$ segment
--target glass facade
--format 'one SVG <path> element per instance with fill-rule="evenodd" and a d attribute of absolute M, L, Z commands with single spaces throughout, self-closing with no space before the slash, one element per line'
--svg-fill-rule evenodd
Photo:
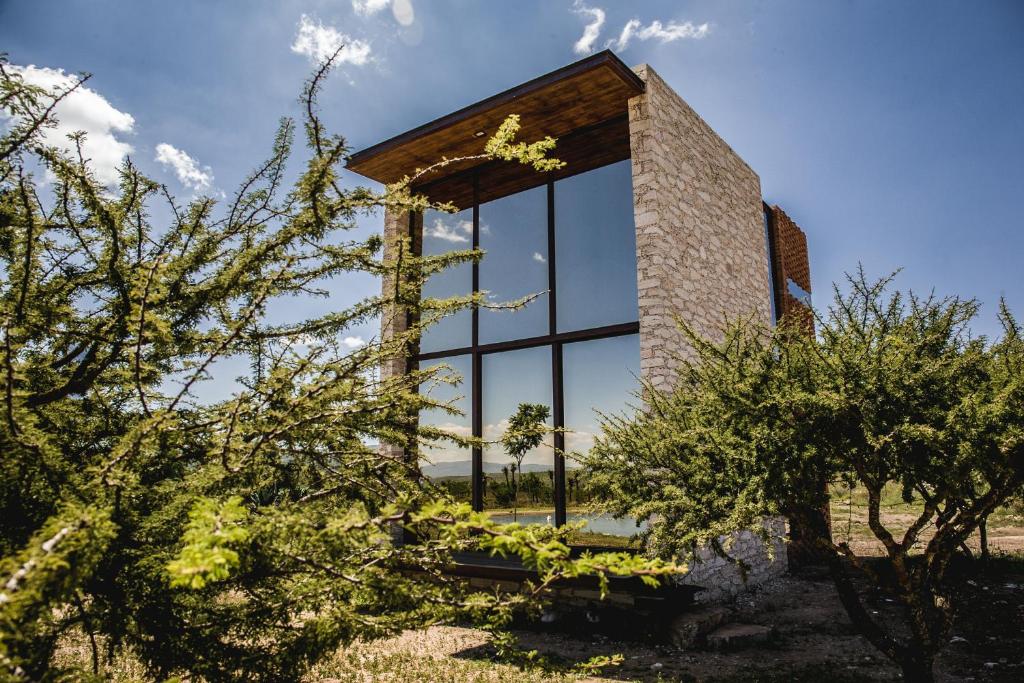
<path fill-rule="evenodd" d="M 454 251 L 463 251 L 471 248 L 474 225 L 472 209 L 453 214 L 429 210 L 423 215 L 422 255 L 439 255 Z M 462 310 L 451 316 L 447 316 L 426 330 L 420 341 L 420 353 L 470 346 L 472 339 L 472 318 L 470 310 Z M 423 298 L 445 298 L 467 294 L 472 291 L 472 263 L 463 263 L 440 272 L 428 279 L 423 288 L 422 294 Z"/>
<path fill-rule="evenodd" d="M 421 369 L 439 368 L 439 379 L 419 388 L 422 393 L 428 393 L 435 400 L 449 405 L 462 414 L 454 414 L 440 407 L 421 411 L 419 418 L 421 426 L 434 426 L 456 435 L 467 437 L 472 436 L 470 394 L 473 383 L 472 356 L 465 354 L 421 363 Z M 422 448 L 420 465 L 424 475 L 450 491 L 456 499 L 468 503 L 471 499 L 471 449 L 448 441 L 441 441 Z M 457 380 L 457 384 L 441 381 L 441 378 Z"/>
<path fill-rule="evenodd" d="M 554 195 L 556 233 L 558 305 L 557 318 L 559 331 L 570 331 L 596 327 L 638 318 L 635 229 L 623 230 L 622 225 L 633 226 L 633 203 L 630 160 L 626 160 L 556 182 Z"/>
<path fill-rule="evenodd" d="M 425 296 L 449 296 L 471 292 L 474 281 L 490 302 L 501 303 L 537 295 L 517 311 L 483 309 L 450 317 L 425 335 L 420 354 L 421 366 L 443 361 L 456 368 L 466 378 L 457 404 L 466 414 L 461 420 L 424 413 L 425 424 L 445 424 L 480 437 L 487 443 L 479 449 L 452 449 L 425 454 L 424 472 L 454 488 L 454 481 L 467 482 L 474 507 L 504 513 L 514 507 L 526 511 L 524 520 L 564 524 L 568 507 L 586 502 L 584 475 L 570 455 L 588 450 L 600 428 L 597 412 L 620 413 L 632 402 L 639 375 L 639 336 L 631 169 L 629 159 L 483 203 L 454 216 L 430 213 L 424 216 L 424 254 L 467 248 L 475 242 L 486 252 L 479 264 L 431 279 Z M 541 403 L 550 409 L 549 425 L 561 429 L 525 456 L 519 469 L 497 443 L 519 403 Z"/>
<path fill-rule="evenodd" d="M 585 453 L 593 446 L 595 437 L 600 434 L 600 415 L 619 415 L 638 402 L 635 396 L 640 387 L 640 352 L 638 334 L 618 337 L 579 342 L 565 345 L 563 351 L 563 383 L 565 435 L 565 451 Z M 566 466 L 573 467 L 571 460 Z"/>
<path fill-rule="evenodd" d="M 480 205 L 479 224 L 480 248 L 487 252 L 479 267 L 480 289 L 488 293 L 488 301 L 495 304 L 507 303 L 532 295 L 538 296 L 526 306 L 517 310 L 485 309 L 480 310 L 479 339 L 482 344 L 543 335 L 548 332 L 548 318 L 547 197 L 546 186 L 541 186 Z"/>

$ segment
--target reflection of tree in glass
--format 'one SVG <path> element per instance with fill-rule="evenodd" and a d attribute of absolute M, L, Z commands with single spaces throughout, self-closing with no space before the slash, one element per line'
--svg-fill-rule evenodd
<path fill-rule="evenodd" d="M 516 475 L 517 471 L 521 473 L 523 460 L 527 452 L 540 445 L 549 429 L 545 423 L 550 414 L 549 408 L 541 404 L 521 403 L 509 420 L 509 426 L 500 440 L 506 452 L 513 460 L 507 468 L 503 466 L 502 471 L 511 473 L 511 489 L 513 509 L 513 521 L 517 520 L 519 481 Z"/>

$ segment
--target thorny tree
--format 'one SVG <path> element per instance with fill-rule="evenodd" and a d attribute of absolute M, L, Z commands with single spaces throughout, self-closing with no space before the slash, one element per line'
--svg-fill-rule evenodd
<path fill-rule="evenodd" d="M 721 343 L 711 343 L 686 330 L 698 359 L 681 364 L 675 390 L 665 395 L 647 387 L 647 409 L 632 416 L 606 418 L 603 433 L 588 462 L 614 513 L 654 519 L 646 534 L 653 547 L 667 557 L 688 553 L 737 529 L 757 526 L 761 516 L 828 506 L 828 494 L 820 483 L 862 487 L 868 494 L 868 527 L 885 549 L 885 572 L 854 554 L 847 543 L 821 538 L 840 597 L 855 626 L 875 646 L 901 666 L 908 680 L 931 680 L 934 655 L 947 643 L 954 611 L 947 571 L 958 549 L 992 511 L 1020 493 L 1024 477 L 1024 338 L 1005 305 L 999 311 L 1005 334 L 996 342 L 970 337 L 968 326 L 978 310 L 976 302 L 887 294 L 890 278 L 871 283 L 861 273 L 849 279 L 850 293 L 838 293 L 813 339 L 796 326 L 783 324 L 771 333 L 750 323 L 730 327 Z M 859 585 L 893 594 L 907 617 L 902 625 L 892 629 L 864 607 Z M 880 515 L 884 487 L 898 487 L 905 501 L 916 504 L 919 516 L 903 529 L 889 528 Z"/>
<path fill-rule="evenodd" d="M 81 151 L 68 153 L 45 145 L 40 133 L 53 122 L 54 107 L 81 82 L 54 93 L 30 86 L 0 60 L 0 102 L 8 127 L 0 139 L 0 405 L 0 680 L 85 679 L 126 647 L 156 676 L 187 675 L 208 680 L 295 680 L 311 664 L 353 638 L 375 638 L 409 627 L 466 617 L 498 624 L 527 597 L 467 593 L 441 573 L 453 550 L 472 548 L 517 555 L 542 575 L 535 596 L 563 576 L 636 573 L 653 582 L 671 566 L 610 553 L 571 560 L 557 530 L 500 526 L 432 490 L 405 459 L 383 457 L 373 443 L 385 441 L 415 449 L 420 442 L 460 438 L 418 426 L 415 417 L 424 407 L 455 411 L 418 387 L 455 379 L 433 369 L 384 378 L 381 364 L 409 353 L 423 327 L 461 308 L 481 303 L 474 295 L 419 301 L 423 279 L 451 265 L 481 257 L 475 251 L 419 258 L 403 243 L 395 260 L 382 260 L 381 238 L 345 239 L 360 211 L 425 209 L 428 201 L 411 193 L 411 178 L 379 192 L 341 186 L 337 171 L 347 152 L 344 140 L 327 132 L 317 114 L 316 97 L 330 60 L 308 82 L 302 98 L 308 158 L 294 186 L 284 186 L 296 124 L 283 119 L 268 158 L 223 206 L 207 197 L 183 205 L 126 161 L 114 192 L 98 183 Z M 276 299 L 322 295 L 325 281 L 362 272 L 394 284 L 385 294 L 295 324 L 271 324 L 265 312 Z M 349 352 L 333 343 L 354 325 L 405 307 L 419 318 L 408 331 Z M 513 117 L 480 154 L 547 170 L 559 163 L 545 157 L 555 142 L 516 143 Z M 195 389 L 229 356 L 250 358 L 254 369 L 231 399 L 210 404 L 195 399 Z M 92 646 L 92 671 L 62 672 L 51 667 L 55 644 L 72 629 L 86 633 Z M 416 541 L 400 546 L 390 541 L 393 525 L 404 525 Z M 172 218 L 165 226 L 152 224 L 155 202 Z"/>

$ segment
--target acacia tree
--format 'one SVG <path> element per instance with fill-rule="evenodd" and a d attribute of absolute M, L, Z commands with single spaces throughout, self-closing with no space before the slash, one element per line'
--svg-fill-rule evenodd
<path fill-rule="evenodd" d="M 570 560 L 560 532 L 546 528 L 506 530 L 428 486 L 407 459 L 381 455 L 374 443 L 389 442 L 414 450 L 425 442 L 461 437 L 416 424 L 421 409 L 455 410 L 417 387 L 449 379 L 430 369 L 384 377 L 381 364 L 409 354 L 423 328 L 444 315 L 481 302 L 475 295 L 419 300 L 423 280 L 452 264 L 480 258 L 479 251 L 418 258 L 405 243 L 396 260 L 383 260 L 379 235 L 356 241 L 346 237 L 360 211 L 425 209 L 429 201 L 410 192 L 411 177 L 380 192 L 340 186 L 337 169 L 348 153 L 344 138 L 328 133 L 317 114 L 316 94 L 331 65 L 329 59 L 307 84 L 302 98 L 307 159 L 294 186 L 283 183 L 297 125 L 284 118 L 268 156 L 223 206 L 204 196 L 183 205 L 127 161 L 120 169 L 120 185 L 114 192 L 97 182 L 76 135 L 71 154 L 46 145 L 42 136 L 59 101 L 82 82 L 52 92 L 28 85 L 0 59 L 0 105 L 9 122 L 0 142 L 0 404 L 0 680 L 87 679 L 117 652 L 129 648 L 155 677 L 186 675 L 207 680 L 296 680 L 305 668 L 354 638 L 376 638 L 410 627 L 467 617 L 496 624 L 563 576 L 637 573 L 649 580 L 673 570 L 669 565 L 609 554 Z M 472 594 L 442 574 L 453 550 L 474 549 L 517 555 L 543 577 L 530 596 Z M 265 314 L 272 302 L 295 296 L 322 296 L 325 281 L 360 273 L 393 283 L 384 294 L 303 321 L 274 324 Z M 506 122 L 480 155 L 549 170 L 559 162 L 545 157 L 555 142 L 515 143 L 515 118 Z M 351 351 L 335 343 L 352 326 L 405 308 L 419 320 L 407 331 Z M 195 398 L 196 386 L 218 373 L 218 361 L 231 356 L 249 358 L 254 369 L 230 399 L 209 403 Z M 51 658 L 58 640 L 77 628 L 87 634 L 92 647 L 91 671 L 58 671 Z M 410 530 L 406 545 L 390 542 L 395 524 Z M 155 226 L 150 218 L 159 201 L 171 219 Z"/>
<path fill-rule="evenodd" d="M 544 423 L 550 415 L 550 409 L 543 404 L 521 403 L 514 414 L 509 419 L 508 427 L 500 439 L 507 454 L 513 459 L 509 467 L 511 471 L 512 483 L 513 520 L 517 522 L 518 493 L 522 475 L 522 462 L 527 452 L 539 446 L 550 430 Z M 517 470 L 520 476 L 517 480 Z"/>
<path fill-rule="evenodd" d="M 947 573 L 952 557 L 988 514 L 1020 492 L 1024 477 L 1024 348 L 1020 328 L 1004 305 L 999 312 L 1005 334 L 996 342 L 970 337 L 968 326 L 978 310 L 976 302 L 887 293 L 891 278 L 872 283 L 862 273 L 850 278 L 850 293 L 836 295 L 814 338 L 785 323 L 771 332 L 746 323 L 730 327 L 721 343 L 711 343 L 686 330 L 698 359 L 681 363 L 675 390 L 664 395 L 647 386 L 643 396 L 648 406 L 634 415 L 605 418 L 604 433 L 586 460 L 613 513 L 653 520 L 645 534 L 652 548 L 666 557 L 689 553 L 735 529 L 757 527 L 759 518 L 801 508 L 822 509 L 829 502 L 820 482 L 862 487 L 868 494 L 868 527 L 884 548 L 888 571 L 880 572 L 843 542 L 821 538 L 841 600 L 855 626 L 875 646 L 902 667 L 907 680 L 931 680 L 934 656 L 947 641 L 954 612 Z M 865 609 L 858 587 L 865 583 L 895 596 L 907 619 L 892 628 Z M 915 504 L 919 515 L 906 528 L 895 529 L 880 516 L 882 493 L 885 486 L 897 486 L 906 502 Z"/>

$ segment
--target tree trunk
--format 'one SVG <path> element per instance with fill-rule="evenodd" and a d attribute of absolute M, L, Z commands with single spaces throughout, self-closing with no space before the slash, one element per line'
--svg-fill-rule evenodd
<path fill-rule="evenodd" d="M 831 527 L 829 510 L 826 504 L 819 509 L 808 507 L 801 507 L 788 512 L 789 526 L 789 542 L 787 546 L 787 557 L 790 568 L 812 565 L 820 565 L 828 562 L 832 554 L 827 545 L 819 541 L 824 540 L 831 542 Z"/>
<path fill-rule="evenodd" d="M 919 656 L 907 656 L 900 664 L 904 680 L 913 683 L 930 683 L 934 680 L 933 663 L 935 658 L 928 656 L 923 655 Z"/>
<path fill-rule="evenodd" d="M 981 519 L 979 526 L 980 548 L 980 555 L 982 562 L 988 563 L 989 557 L 989 553 L 987 529 L 987 516 Z"/>

